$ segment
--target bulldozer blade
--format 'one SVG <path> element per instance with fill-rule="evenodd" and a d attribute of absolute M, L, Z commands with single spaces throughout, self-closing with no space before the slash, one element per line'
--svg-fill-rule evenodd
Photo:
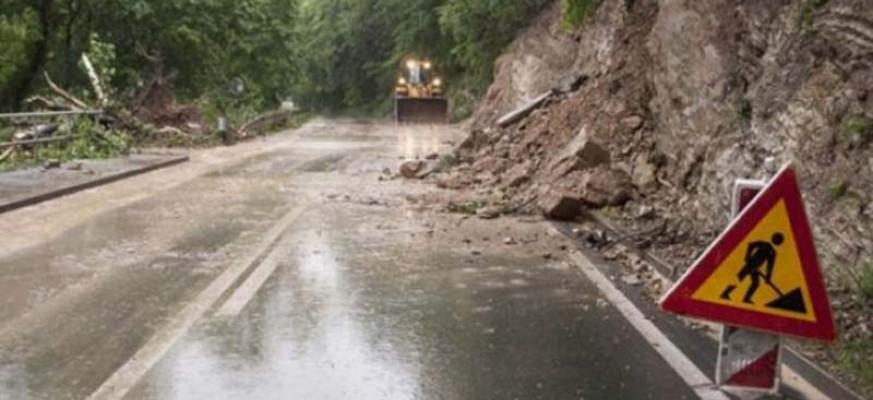
<path fill-rule="evenodd" d="M 395 121 L 398 123 L 438 123 L 440 124 L 448 122 L 448 101 L 443 98 L 397 98 L 395 101 Z"/>

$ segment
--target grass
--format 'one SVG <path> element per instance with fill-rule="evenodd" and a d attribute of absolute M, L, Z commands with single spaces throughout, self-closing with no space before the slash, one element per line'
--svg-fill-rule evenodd
<path fill-rule="evenodd" d="M 847 182 L 843 181 L 839 181 L 831 184 L 827 189 L 829 194 L 832 199 L 838 199 L 844 197 L 848 192 L 848 186 Z"/>
<path fill-rule="evenodd" d="M 858 339 L 845 342 L 839 345 L 838 352 L 838 362 L 839 368 L 847 372 L 858 380 L 863 387 L 869 388 L 873 388 L 873 368 L 870 367 L 870 360 L 873 355 L 873 339 Z"/>
<path fill-rule="evenodd" d="M 861 295 L 864 299 L 868 301 L 873 300 L 873 263 L 868 263 L 864 269 L 861 273 L 860 278 L 858 284 L 858 289 Z"/>
<path fill-rule="evenodd" d="M 844 137 L 846 137 L 851 142 L 868 143 L 873 137 L 873 119 L 861 114 L 851 114 L 845 116 L 840 123 L 840 127 Z"/>
<path fill-rule="evenodd" d="M 812 30 L 814 19 L 814 14 L 817 9 L 827 4 L 829 0 L 801 0 L 800 13 L 797 24 L 798 29 L 804 34 L 812 32 Z"/>
<path fill-rule="evenodd" d="M 449 202 L 447 209 L 449 212 L 465 214 L 470 215 L 475 215 L 478 210 L 486 206 L 485 202 L 479 201 L 470 201 L 468 202 L 460 202 L 462 203 Z"/>
<path fill-rule="evenodd" d="M 600 0 L 562 0 L 563 9 L 562 22 L 562 26 L 566 29 L 570 30 L 578 28 L 584 24 L 587 19 L 595 13 L 600 4 Z"/>
<path fill-rule="evenodd" d="M 744 97 L 740 97 L 737 101 L 736 108 L 737 106 L 737 115 L 742 121 L 747 123 L 751 121 L 753 116 L 753 108 L 752 104 L 750 100 Z"/>

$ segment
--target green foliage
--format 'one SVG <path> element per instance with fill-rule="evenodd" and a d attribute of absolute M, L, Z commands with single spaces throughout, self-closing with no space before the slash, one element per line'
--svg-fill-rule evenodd
<path fill-rule="evenodd" d="M 859 290 L 862 297 L 868 301 L 873 300 L 873 263 L 868 263 L 863 270 L 860 277 L 859 282 Z"/>
<path fill-rule="evenodd" d="M 828 190 L 829 195 L 833 199 L 838 199 L 844 197 L 848 192 L 848 183 L 844 181 L 837 181 L 829 185 Z"/>
<path fill-rule="evenodd" d="M 115 80 L 117 74 L 116 67 L 116 50 L 114 44 L 102 41 L 97 33 L 93 33 L 89 40 L 89 49 L 87 54 L 101 81 L 107 96 L 112 97 L 114 90 L 112 85 Z"/>
<path fill-rule="evenodd" d="M 797 23 L 798 29 L 803 33 L 808 33 L 812 31 L 814 14 L 817 9 L 827 4 L 829 0 L 799 0 L 801 1 L 799 17 Z"/>
<path fill-rule="evenodd" d="M 130 147 L 130 138 L 125 133 L 107 129 L 97 123 L 90 117 L 76 117 L 70 124 L 63 127 L 73 138 L 66 141 L 54 142 L 22 148 L 6 161 L 0 164 L 0 171 L 40 165 L 46 160 L 57 160 L 64 162 L 79 159 L 104 159 L 117 157 L 126 153 Z"/>
<path fill-rule="evenodd" d="M 737 101 L 736 107 L 738 116 L 740 120 L 747 123 L 751 121 L 753 116 L 753 106 L 750 100 L 744 97 L 740 97 Z"/>
<path fill-rule="evenodd" d="M 4 9 L 0 15 L 0 88 L 9 85 L 11 80 L 15 78 L 18 68 L 25 59 L 33 37 L 37 34 L 35 28 L 34 14 L 29 10 L 24 10 L 19 13 L 8 13 Z"/>
<path fill-rule="evenodd" d="M 851 143 L 858 144 L 868 143 L 873 137 L 873 119 L 870 118 L 864 115 L 856 114 L 845 115 L 840 124 L 840 128 L 845 139 Z"/>
<path fill-rule="evenodd" d="M 562 20 L 562 24 L 565 29 L 571 30 L 582 26 L 587 19 L 595 13 L 600 3 L 600 0 L 562 0 L 563 9 Z"/>
<path fill-rule="evenodd" d="M 482 201 L 474 200 L 472 201 L 463 202 L 457 203 L 453 202 L 449 202 L 447 206 L 447 211 L 454 213 L 457 213 L 471 215 L 475 215 L 479 209 L 485 208 L 486 203 Z"/>
<path fill-rule="evenodd" d="M 402 60 L 409 56 L 433 59 L 448 85 L 448 93 L 457 100 L 461 115 L 470 115 L 472 100 L 485 91 L 490 82 L 494 60 L 532 17 L 552 1 L 548 0 L 183 0 L 172 1 L 120 0 L 109 5 L 97 0 L 58 0 L 35 2 L 0 0 L 0 92 L 26 91 L 25 96 L 41 90 L 41 74 L 44 69 L 71 92 L 91 98 L 89 81 L 78 64 L 82 54 L 87 52 L 108 91 L 115 89 L 113 99 L 129 100 L 156 79 L 168 80 L 180 101 L 208 101 L 220 115 L 237 108 L 262 111 L 291 96 L 305 108 L 321 111 L 357 110 L 364 113 L 385 113 L 390 107 L 390 95 Z M 228 85 L 237 79 L 245 83 L 245 93 L 232 95 Z M 40 42 L 50 47 L 38 58 Z M 25 78 L 36 85 L 18 85 Z M 18 105 L 3 103 L 0 108 L 12 108 Z"/>
<path fill-rule="evenodd" d="M 873 388 L 873 368 L 870 368 L 869 360 L 873 357 L 873 339 L 865 338 L 861 338 L 841 343 L 838 349 L 839 357 L 839 365 L 841 369 L 848 372 L 859 380 L 861 385 L 868 388 Z"/>

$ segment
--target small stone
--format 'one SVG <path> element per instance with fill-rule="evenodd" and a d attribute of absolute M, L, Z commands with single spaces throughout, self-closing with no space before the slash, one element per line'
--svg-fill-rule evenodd
<path fill-rule="evenodd" d="M 477 210 L 476 214 L 478 218 L 487 220 L 499 218 L 501 214 L 500 210 L 493 207 L 484 207 Z"/>
<path fill-rule="evenodd" d="M 621 280 L 626 284 L 632 286 L 637 286 L 642 284 L 644 282 L 636 275 L 626 275 L 621 278 Z"/>
<path fill-rule="evenodd" d="M 44 165 L 44 169 L 53 169 L 60 168 L 61 166 L 61 161 L 57 159 L 52 159 L 47 161 L 46 161 Z"/>
<path fill-rule="evenodd" d="M 626 117 L 621 120 L 622 125 L 629 131 L 635 131 L 641 128 L 644 122 L 643 118 L 637 115 L 631 115 L 633 116 Z"/>
<path fill-rule="evenodd" d="M 431 153 L 425 156 L 426 161 L 427 160 L 435 160 L 439 158 L 439 154 L 437 153 Z"/>
<path fill-rule="evenodd" d="M 400 175 L 407 179 L 415 179 L 420 171 L 424 168 L 425 164 L 423 161 L 415 160 L 411 160 L 402 163 L 399 168 Z"/>
<path fill-rule="evenodd" d="M 546 260 L 549 260 L 553 258 L 553 255 L 550 253 L 544 253 L 543 255 L 542 253 L 542 258 Z"/>
<path fill-rule="evenodd" d="M 75 163 L 71 163 L 67 168 L 72 171 L 81 171 L 83 168 L 83 163 L 79 162 L 73 162 Z"/>
<path fill-rule="evenodd" d="M 517 244 L 517 243 L 514 238 L 510 237 L 506 237 L 505 239 L 504 237 L 503 243 L 506 245 L 513 245 Z"/>

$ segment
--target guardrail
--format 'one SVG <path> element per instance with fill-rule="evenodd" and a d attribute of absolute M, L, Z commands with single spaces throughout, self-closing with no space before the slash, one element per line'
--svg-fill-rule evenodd
<path fill-rule="evenodd" d="M 34 112 L 12 113 L 0 113 L 0 119 L 13 119 L 36 118 L 43 118 L 63 116 L 90 115 L 99 115 L 104 112 L 101 110 L 84 110 L 80 111 L 56 111 Z"/>
<path fill-rule="evenodd" d="M 74 135 L 67 135 L 19 140 L 12 139 L 12 141 L 0 143 L 0 162 L 4 161 L 14 153 L 15 153 L 19 146 L 30 146 L 33 150 L 31 153 L 34 158 L 39 160 L 39 154 L 41 146 L 48 144 L 68 141 L 73 139 Z M 62 117 L 87 116 L 97 116 L 102 114 L 103 110 L 76 110 L 74 111 L 47 111 L 33 112 L 11 113 L 0 113 L 0 120 L 42 119 L 46 119 Z"/>

